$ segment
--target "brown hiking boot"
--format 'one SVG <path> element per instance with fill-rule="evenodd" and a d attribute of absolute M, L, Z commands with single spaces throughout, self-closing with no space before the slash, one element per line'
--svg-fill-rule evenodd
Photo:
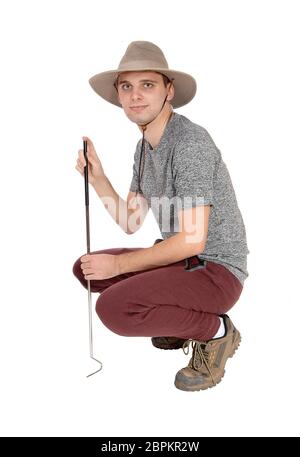
<path fill-rule="evenodd" d="M 185 341 L 188 341 L 185 339 L 183 339 L 175 337 L 152 337 L 151 340 L 153 345 L 157 348 L 168 350 L 173 349 L 177 349 L 182 348 Z"/>
<path fill-rule="evenodd" d="M 209 340 L 205 342 L 190 339 L 185 342 L 183 346 L 184 353 L 188 354 L 190 341 L 192 343 L 193 353 L 187 367 L 184 368 L 177 372 L 175 379 L 175 386 L 179 389 L 187 391 L 195 391 L 204 390 L 215 385 L 220 382 L 225 372 L 225 365 L 228 358 L 233 356 L 240 343 L 241 339 L 240 333 L 234 326 L 230 319 L 227 315 L 222 315 L 224 320 L 225 334 L 223 337 Z M 187 347 L 187 353 L 185 350 Z"/>

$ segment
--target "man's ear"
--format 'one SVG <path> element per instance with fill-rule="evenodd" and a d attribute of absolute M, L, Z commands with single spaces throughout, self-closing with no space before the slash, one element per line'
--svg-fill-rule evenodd
<path fill-rule="evenodd" d="M 117 94 L 117 99 L 120 104 L 121 104 L 119 96 L 119 92 L 117 88 L 117 84 L 116 86 L 117 81 L 115 81 L 115 83 L 113 85 L 115 90 Z"/>
<path fill-rule="evenodd" d="M 118 90 L 116 88 L 117 95 L 117 99 L 120 104 L 121 104 L 121 103 Z"/>
<path fill-rule="evenodd" d="M 175 93 L 175 89 L 173 84 L 172 82 L 168 89 L 168 96 L 167 100 L 170 101 L 174 98 Z"/>

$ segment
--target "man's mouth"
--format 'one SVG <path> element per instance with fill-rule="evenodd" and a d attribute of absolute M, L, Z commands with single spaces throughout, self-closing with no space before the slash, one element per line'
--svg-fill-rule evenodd
<path fill-rule="evenodd" d="M 140 112 L 141 111 L 147 107 L 146 105 L 142 106 L 134 106 L 130 107 L 130 109 L 136 112 Z"/>

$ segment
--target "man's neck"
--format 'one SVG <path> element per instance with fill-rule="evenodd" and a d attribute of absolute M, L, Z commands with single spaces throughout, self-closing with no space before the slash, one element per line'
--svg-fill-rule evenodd
<path fill-rule="evenodd" d="M 166 106 L 166 109 L 163 109 L 156 119 L 147 126 L 145 133 L 145 138 L 150 144 L 153 149 L 157 147 L 163 134 L 166 127 L 173 114 L 173 110 L 171 106 Z M 143 132 L 142 126 L 138 126 L 141 132 Z"/>

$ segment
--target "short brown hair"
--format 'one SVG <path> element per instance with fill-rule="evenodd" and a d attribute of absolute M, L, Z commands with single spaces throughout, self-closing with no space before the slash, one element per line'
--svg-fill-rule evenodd
<path fill-rule="evenodd" d="M 160 72 L 161 76 L 162 74 L 163 80 L 165 87 L 167 87 L 168 83 L 172 83 L 172 82 L 168 77 L 161 73 Z"/>

